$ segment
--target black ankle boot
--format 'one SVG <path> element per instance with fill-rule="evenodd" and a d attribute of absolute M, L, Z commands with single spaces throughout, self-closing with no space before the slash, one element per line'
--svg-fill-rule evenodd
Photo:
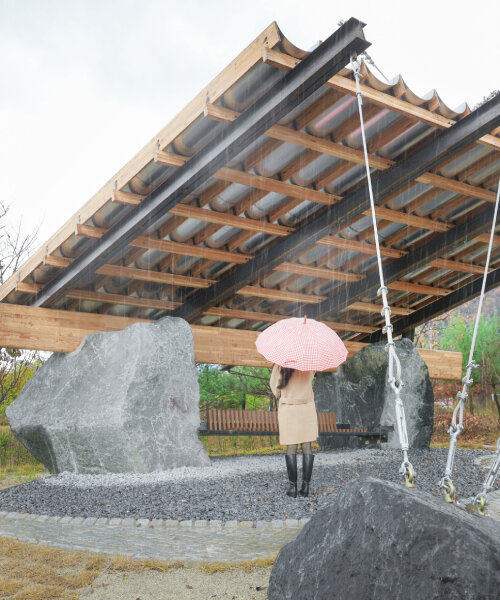
<path fill-rule="evenodd" d="M 310 484 L 313 467 L 314 459 L 314 455 L 310 454 L 303 454 L 303 480 L 301 488 L 299 492 L 300 496 L 305 497 L 309 497 L 309 484 Z"/>
<path fill-rule="evenodd" d="M 289 487 L 286 493 L 289 496 L 295 498 L 297 497 L 297 458 L 296 454 L 290 455 L 285 453 L 286 464 L 289 482 Z"/>

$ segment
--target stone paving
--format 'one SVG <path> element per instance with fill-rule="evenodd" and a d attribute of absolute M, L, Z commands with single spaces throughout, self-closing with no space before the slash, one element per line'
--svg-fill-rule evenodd
<path fill-rule="evenodd" d="M 34 543 L 71 549 L 133 556 L 137 558 L 153 558 L 167 562 L 177 560 L 190 564 L 198 564 L 204 562 L 236 562 L 270 557 L 277 553 L 283 545 L 294 539 L 308 519 L 294 519 L 270 521 L 231 521 L 223 523 L 219 521 L 190 521 L 105 518 L 59 517 L 0 511 L 0 535 Z M 487 514 L 490 518 L 500 521 L 500 489 L 489 495 Z"/>
<path fill-rule="evenodd" d="M 54 517 L 2 511 L 0 515 L 0 535 L 25 541 L 77 550 L 82 550 L 157 559 L 167 562 L 177 560 L 190 564 L 205 562 L 236 562 L 271 557 L 296 536 L 308 519 L 246 522 L 190 521 L 104 518 Z"/>

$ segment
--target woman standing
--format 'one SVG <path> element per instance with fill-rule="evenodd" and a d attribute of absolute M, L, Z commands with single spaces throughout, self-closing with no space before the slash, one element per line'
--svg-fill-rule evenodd
<path fill-rule="evenodd" d="M 297 498 L 297 446 L 301 443 L 303 458 L 303 481 L 299 494 L 304 497 L 309 496 L 309 486 L 312 473 L 314 458 L 311 447 L 311 442 L 317 440 L 318 434 L 318 424 L 312 385 L 314 371 L 300 371 L 279 366 L 274 364 L 271 375 L 270 386 L 273 393 L 279 401 L 278 416 L 280 439 L 280 444 L 287 446 L 285 458 L 289 482 L 288 496 Z"/>

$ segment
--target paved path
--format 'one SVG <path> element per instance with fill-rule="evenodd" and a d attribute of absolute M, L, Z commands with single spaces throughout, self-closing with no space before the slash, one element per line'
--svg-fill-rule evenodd
<path fill-rule="evenodd" d="M 139 558 L 155 558 L 166 562 L 180 560 L 188 564 L 204 562 L 236 562 L 270 557 L 277 553 L 282 546 L 294 538 L 308 519 L 299 520 L 243 522 L 231 521 L 224 523 L 217 521 L 181 521 L 136 519 L 105 519 L 38 516 L 21 513 L 10 513 L 0 512 L 0 535 L 45 545 L 74 549 L 133 556 Z"/>
<path fill-rule="evenodd" d="M 308 519 L 247 522 L 194 521 L 117 519 L 70 517 L 52 517 L 2 511 L 0 515 L 0 535 L 50 546 L 132 556 L 139 558 L 155 558 L 166 562 L 180 560 L 188 564 L 197 564 L 203 562 L 236 562 L 270 557 L 277 553 L 283 545 L 294 539 Z M 490 494 L 487 514 L 500 522 L 500 489 Z"/>

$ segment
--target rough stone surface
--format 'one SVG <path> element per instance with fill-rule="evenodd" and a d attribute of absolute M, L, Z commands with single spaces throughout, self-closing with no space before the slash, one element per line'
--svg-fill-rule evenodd
<path fill-rule="evenodd" d="M 200 424 L 198 383 L 195 369 L 192 332 L 187 322 L 178 318 L 167 317 L 152 323 L 137 323 L 122 331 L 90 334 L 86 336 L 77 351 L 66 354 L 54 353 L 24 388 L 22 394 L 6 409 L 9 423 L 16 437 L 53 473 L 65 471 L 84 473 L 141 473 L 178 467 L 207 465 L 211 462 L 196 432 Z"/>
<path fill-rule="evenodd" d="M 349 423 L 353 426 L 375 431 L 379 425 L 394 425 L 394 431 L 388 434 L 388 447 L 399 448 L 394 405 L 394 394 L 387 382 L 388 357 L 384 343 L 377 343 L 365 347 L 339 367 L 337 373 L 320 373 L 316 375 L 315 393 L 317 411 L 335 411 L 338 423 Z M 410 448 L 425 448 L 429 446 L 433 425 L 434 396 L 431 383 L 426 365 L 409 339 L 396 340 L 396 352 L 401 362 L 404 386 L 401 395 L 404 405 Z M 332 448 L 347 445 L 352 448 L 362 444 L 361 438 L 345 437 L 333 439 L 327 435 L 320 435 L 319 441 L 322 448 Z"/>
<path fill-rule="evenodd" d="M 332 600 L 385 599 L 400 600 L 492 600 L 497 599 L 500 588 L 500 524 L 487 517 L 472 515 L 427 493 L 411 490 L 399 485 L 374 479 L 351 481 L 336 496 L 335 509 L 324 509 L 315 515 L 294 541 L 282 548 L 275 562 L 270 579 L 269 600 Z"/>

